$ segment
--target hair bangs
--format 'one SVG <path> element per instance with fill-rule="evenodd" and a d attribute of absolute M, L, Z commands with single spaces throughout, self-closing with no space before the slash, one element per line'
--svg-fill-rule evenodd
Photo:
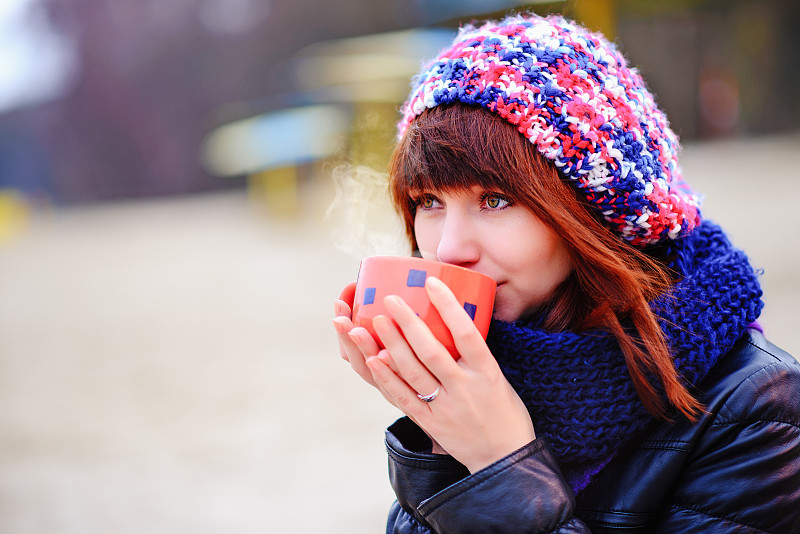
<path fill-rule="evenodd" d="M 421 191 L 464 191 L 476 186 L 488 191 L 498 191 L 517 197 L 524 192 L 520 187 L 525 180 L 510 155 L 528 143 L 520 134 L 509 130 L 508 125 L 499 117 L 482 108 L 453 105 L 449 106 L 439 106 L 424 112 L 408 127 L 394 152 L 390 172 L 390 191 L 397 205 L 403 212 L 409 206 L 413 218 L 413 200 Z M 515 147 L 509 146 L 509 132 L 512 142 L 521 146 Z"/>

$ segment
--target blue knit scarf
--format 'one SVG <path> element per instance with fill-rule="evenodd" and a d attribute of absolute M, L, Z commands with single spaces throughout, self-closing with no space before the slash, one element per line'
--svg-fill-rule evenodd
<path fill-rule="evenodd" d="M 576 494 L 583 490 L 624 444 L 639 435 L 653 420 L 640 401 L 629 376 L 623 356 L 613 336 L 604 331 L 551 333 L 527 324 L 493 321 L 486 341 L 508 379 L 524 401 L 531 415 L 538 435 L 545 435 Z M 722 230 L 706 220 L 691 235 L 670 244 L 667 257 L 674 258 L 669 266 L 683 277 L 667 297 L 659 299 L 650 306 L 659 317 L 679 373 L 690 384 L 698 384 L 758 317 L 763 306 L 757 275 L 743 252 L 733 247 Z"/>

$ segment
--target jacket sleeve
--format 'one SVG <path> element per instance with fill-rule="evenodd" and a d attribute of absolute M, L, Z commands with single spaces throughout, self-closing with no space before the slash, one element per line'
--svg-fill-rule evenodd
<path fill-rule="evenodd" d="M 561 474 L 553 455 L 542 439 L 538 439 L 482 470 L 473 474 L 451 457 L 420 452 L 429 441 L 422 431 L 410 420 L 402 418 L 387 430 L 386 444 L 389 456 L 389 469 L 390 479 L 398 500 L 392 507 L 386 533 L 419 534 L 433 532 L 441 534 L 471 532 L 524 533 L 588 533 L 589 529 L 574 516 L 575 500 L 571 489 Z"/>

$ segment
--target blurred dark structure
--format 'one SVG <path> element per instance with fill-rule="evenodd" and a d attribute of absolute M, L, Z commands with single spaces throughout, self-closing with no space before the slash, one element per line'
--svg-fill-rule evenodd
<path fill-rule="evenodd" d="M 305 46 L 320 41 L 425 26 L 455 29 L 461 21 L 485 15 L 479 7 L 487 2 L 321 0 L 40 0 L 55 28 L 74 43 L 80 65 L 73 86 L 61 98 L 33 107 L 0 112 L 0 186 L 60 204 L 190 193 L 245 185 L 245 176 L 222 179 L 212 175 L 200 164 L 202 143 L 212 130 L 229 122 L 309 102 L 299 90 L 291 69 L 293 56 Z M 683 140 L 767 133 L 797 128 L 800 117 L 800 74 L 791 66 L 800 51 L 800 3 L 795 0 L 650 0 L 577 0 L 531 5 L 536 12 L 558 11 L 605 31 L 620 42 L 627 57 L 640 68 Z M 489 14 L 502 15 L 503 8 Z"/>
<path fill-rule="evenodd" d="M 762 2 L 747 0 L 714 1 L 618 0 L 618 36 L 628 59 L 637 65 L 668 115 L 674 128 L 684 140 L 757 135 L 800 128 L 800 103 L 795 95 L 800 94 L 800 73 L 791 66 L 800 52 L 800 35 L 797 30 L 800 19 L 800 2 L 785 0 Z"/>

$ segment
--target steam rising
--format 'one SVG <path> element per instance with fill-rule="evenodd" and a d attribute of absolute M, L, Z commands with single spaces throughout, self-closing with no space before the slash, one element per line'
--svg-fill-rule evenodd
<path fill-rule="evenodd" d="M 410 255 L 410 249 L 401 218 L 397 214 L 390 200 L 388 189 L 388 176 L 369 167 L 342 165 L 333 169 L 332 177 L 335 188 L 335 196 L 326 213 L 325 220 L 332 226 L 332 239 L 336 248 L 347 254 L 360 258 L 372 255 L 391 255 L 406 256 Z"/>

